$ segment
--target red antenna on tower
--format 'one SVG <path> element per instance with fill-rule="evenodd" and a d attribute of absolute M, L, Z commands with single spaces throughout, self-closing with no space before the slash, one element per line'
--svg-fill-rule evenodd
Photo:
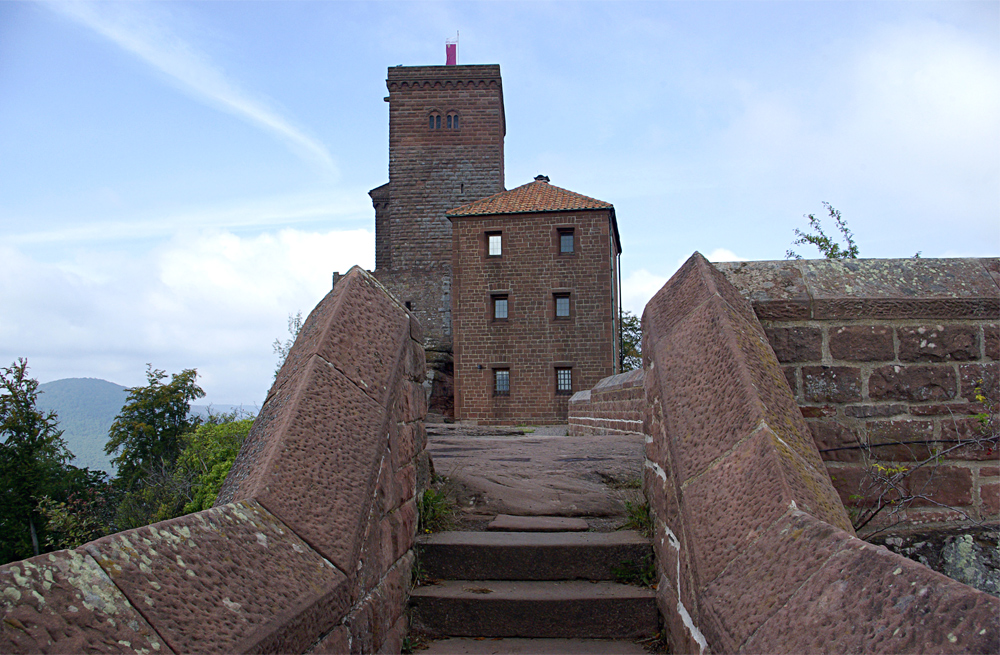
<path fill-rule="evenodd" d="M 446 39 L 445 46 L 446 44 L 446 66 L 453 66 L 457 65 L 458 57 L 458 51 L 459 33 L 457 30 L 455 39 Z"/>

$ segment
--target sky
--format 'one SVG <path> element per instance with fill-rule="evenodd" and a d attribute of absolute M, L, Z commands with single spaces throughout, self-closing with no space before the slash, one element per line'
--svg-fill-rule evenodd
<path fill-rule="evenodd" d="M 432 2 L 6 2 L 0 9 L 0 367 L 26 356 L 32 376 L 43 382 L 69 377 L 97 377 L 128 386 L 144 385 L 147 363 L 171 373 L 196 367 L 209 404 L 259 406 L 274 378 L 274 339 L 286 340 L 288 315 L 308 311 L 329 291 L 332 271 L 374 267 L 374 214 L 367 191 L 388 180 L 387 66 L 444 64 L 444 40 L 459 35 L 459 64 L 500 64 L 504 84 L 506 183 L 510 189 L 544 173 L 556 185 L 615 204 L 622 240 L 624 306 L 635 313 L 696 249 L 713 261 L 783 259 L 806 214 L 823 214 L 825 200 L 842 212 L 864 257 L 982 257 L 1000 255 L 1000 2 Z"/>

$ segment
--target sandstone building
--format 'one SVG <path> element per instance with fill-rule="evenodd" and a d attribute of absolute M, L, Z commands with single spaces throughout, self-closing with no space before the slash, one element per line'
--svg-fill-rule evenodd
<path fill-rule="evenodd" d="M 432 381 L 430 411 L 457 418 L 489 422 L 565 420 L 567 392 L 587 387 L 618 371 L 617 256 L 620 252 L 613 206 L 539 181 L 506 192 L 504 185 L 504 140 L 506 129 L 499 65 L 389 67 L 387 80 L 389 111 L 389 182 L 370 191 L 376 215 L 376 276 L 424 325 L 429 377 Z M 487 308 L 493 312 L 496 296 L 481 289 L 506 290 L 513 313 L 502 326 L 486 320 Z M 490 256 L 480 228 L 488 224 L 509 235 L 506 255 Z M 498 392 L 493 372 L 506 370 L 514 385 Z M 575 253 L 558 253 L 562 233 L 575 237 Z M 453 265 L 463 266 L 461 294 L 457 292 Z M 467 366 L 484 367 L 457 371 L 453 353 Z M 456 391 L 464 401 L 455 405 Z M 535 305 L 537 314 L 526 311 Z"/>

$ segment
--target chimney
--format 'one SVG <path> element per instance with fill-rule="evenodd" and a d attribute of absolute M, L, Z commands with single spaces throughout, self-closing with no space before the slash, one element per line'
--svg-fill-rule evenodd
<path fill-rule="evenodd" d="M 548 176 L 539 174 L 533 179 L 537 182 L 549 183 L 550 182 L 550 178 Z"/>

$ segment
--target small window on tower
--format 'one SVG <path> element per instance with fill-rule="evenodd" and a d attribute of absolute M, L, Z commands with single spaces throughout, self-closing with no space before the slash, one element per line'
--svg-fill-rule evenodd
<path fill-rule="evenodd" d="M 492 296 L 493 306 L 493 316 L 494 320 L 506 320 L 508 317 L 508 296 L 504 295 Z"/>
<path fill-rule="evenodd" d="M 493 232 L 491 233 L 487 233 L 488 251 L 487 250 L 489 256 L 502 256 L 502 234 L 499 232 Z"/>
<path fill-rule="evenodd" d="M 433 130 L 437 130 L 442 128 L 442 118 L 440 114 L 436 112 L 430 114 L 429 119 L 429 129 Z"/>
<path fill-rule="evenodd" d="M 455 113 L 449 113 L 447 116 L 447 129 L 458 129 L 459 125 L 459 116 Z"/>
<path fill-rule="evenodd" d="M 510 393 L 510 373 L 509 369 L 494 369 L 494 395 L 501 396 L 508 396 Z"/>
<path fill-rule="evenodd" d="M 558 395 L 572 395 L 572 368 L 556 368 L 556 391 Z"/>
<path fill-rule="evenodd" d="M 570 294 L 554 294 L 555 306 L 555 317 L 558 319 L 568 319 L 570 316 Z"/>
<path fill-rule="evenodd" d="M 571 254 L 575 252 L 574 231 L 573 229 L 561 229 L 558 231 L 559 237 L 560 254 Z"/>

